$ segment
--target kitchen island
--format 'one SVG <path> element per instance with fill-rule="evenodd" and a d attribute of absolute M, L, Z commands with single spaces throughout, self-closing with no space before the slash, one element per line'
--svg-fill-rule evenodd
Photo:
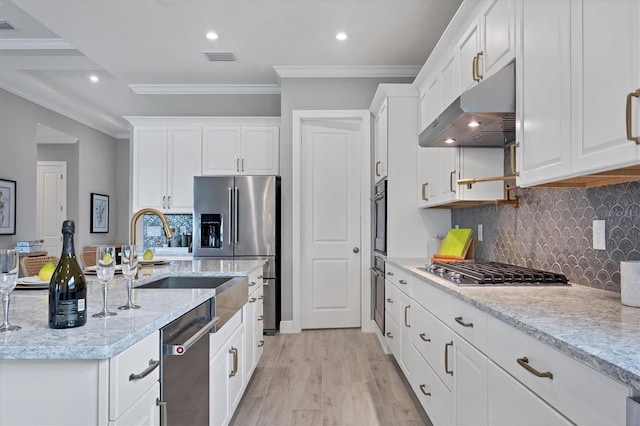
<path fill-rule="evenodd" d="M 404 325 L 411 326 L 409 346 L 413 345 L 427 363 L 417 365 L 430 365 L 434 372 L 451 391 L 453 412 L 443 414 L 446 421 L 456 424 L 462 402 L 456 399 L 456 393 L 464 393 L 466 385 L 473 381 L 461 379 L 464 362 L 473 354 L 478 390 L 483 389 L 485 402 L 477 403 L 474 415 L 487 419 L 489 424 L 519 424 L 518 417 L 504 419 L 504 414 L 513 411 L 552 406 L 545 421 L 563 423 L 557 419 L 565 416 L 575 423 L 610 424 L 624 424 L 626 397 L 637 394 L 640 384 L 640 309 L 622 305 L 619 294 L 578 285 L 552 286 L 458 285 L 426 271 L 426 259 L 406 258 L 387 258 L 387 268 L 392 272 L 387 282 L 402 281 L 400 286 L 391 286 L 403 294 L 402 306 L 406 306 Z M 433 315 L 443 323 L 420 323 L 424 315 Z M 430 386 L 439 383 L 432 376 L 426 389 L 436 393 Z M 440 365 L 442 356 L 440 343 L 444 346 L 444 367 Z M 430 344 L 437 355 L 430 359 Z M 409 356 L 406 363 L 410 367 L 414 359 Z M 447 337 L 439 342 L 438 332 Z M 543 420 L 532 413 L 530 419 Z M 543 413 L 545 409 L 537 408 L 534 413 Z"/>
<path fill-rule="evenodd" d="M 108 308 L 119 315 L 107 318 L 93 318 L 92 314 L 100 311 L 102 304 L 101 286 L 94 276 L 87 275 L 87 323 L 82 327 L 58 330 L 48 329 L 48 290 L 17 290 L 13 292 L 10 313 L 10 322 L 23 328 L 18 331 L 0 335 L 0 425 L 31 424 L 157 424 L 159 411 L 159 370 L 155 367 L 161 356 L 158 330 L 215 295 L 215 289 L 135 289 L 135 287 L 170 276 L 228 277 L 260 275 L 265 261 L 257 260 L 211 260 L 173 261 L 167 265 L 140 268 L 134 286 L 134 301 L 142 308 L 135 310 L 116 310 L 127 300 L 125 279 L 118 274 L 109 287 Z M 239 312 L 234 317 L 240 322 L 243 314 Z"/>

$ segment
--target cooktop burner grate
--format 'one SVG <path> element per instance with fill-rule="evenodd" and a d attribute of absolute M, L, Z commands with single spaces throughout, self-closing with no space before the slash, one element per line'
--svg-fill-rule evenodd
<path fill-rule="evenodd" d="M 561 274 L 496 262 L 463 261 L 451 262 L 437 262 L 437 261 L 426 267 L 427 271 L 446 278 L 459 284 L 492 284 L 515 285 L 567 285 L 568 281 L 565 275 Z"/>

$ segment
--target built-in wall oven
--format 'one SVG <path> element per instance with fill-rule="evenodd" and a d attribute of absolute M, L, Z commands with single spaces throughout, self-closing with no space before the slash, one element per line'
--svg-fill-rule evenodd
<path fill-rule="evenodd" d="M 371 199 L 372 203 L 373 225 L 373 247 L 374 251 L 383 255 L 386 255 L 387 251 L 387 181 L 386 179 L 376 184 L 374 194 Z"/>
<path fill-rule="evenodd" d="M 384 257 L 375 255 L 373 259 L 373 265 L 371 268 L 371 277 L 372 311 L 373 318 L 381 332 L 384 336 L 385 330 L 385 270 Z"/>

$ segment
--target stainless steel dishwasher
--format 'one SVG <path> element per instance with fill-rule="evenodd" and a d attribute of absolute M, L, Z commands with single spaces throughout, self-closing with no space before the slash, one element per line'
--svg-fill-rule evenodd
<path fill-rule="evenodd" d="M 219 318 L 213 316 L 214 306 L 212 300 L 208 300 L 167 325 L 161 331 L 161 336 L 163 355 L 161 365 L 160 379 L 161 387 L 161 425 L 209 425 L 209 332 L 218 324 Z"/>

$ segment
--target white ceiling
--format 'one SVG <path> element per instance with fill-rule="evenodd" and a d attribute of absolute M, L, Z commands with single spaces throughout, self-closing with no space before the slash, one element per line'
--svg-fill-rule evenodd
<path fill-rule="evenodd" d="M 243 106 L 279 105 L 279 78 L 308 76 L 415 77 L 462 0 L 0 0 L 0 18 L 14 26 L 14 30 L 0 30 L 0 87 L 114 136 L 126 134 L 128 126 L 122 115 L 242 115 Z M 234 52 L 236 62 L 208 62 L 204 56 L 204 52 Z M 235 106 L 221 114 L 211 106 L 222 103 Z M 340 42 L 334 37 L 338 31 L 347 32 L 348 40 Z M 205 38 L 206 31 L 215 31 L 220 37 L 213 41 Z M 89 74 L 96 74 L 101 81 L 92 84 L 88 79 Z"/>

